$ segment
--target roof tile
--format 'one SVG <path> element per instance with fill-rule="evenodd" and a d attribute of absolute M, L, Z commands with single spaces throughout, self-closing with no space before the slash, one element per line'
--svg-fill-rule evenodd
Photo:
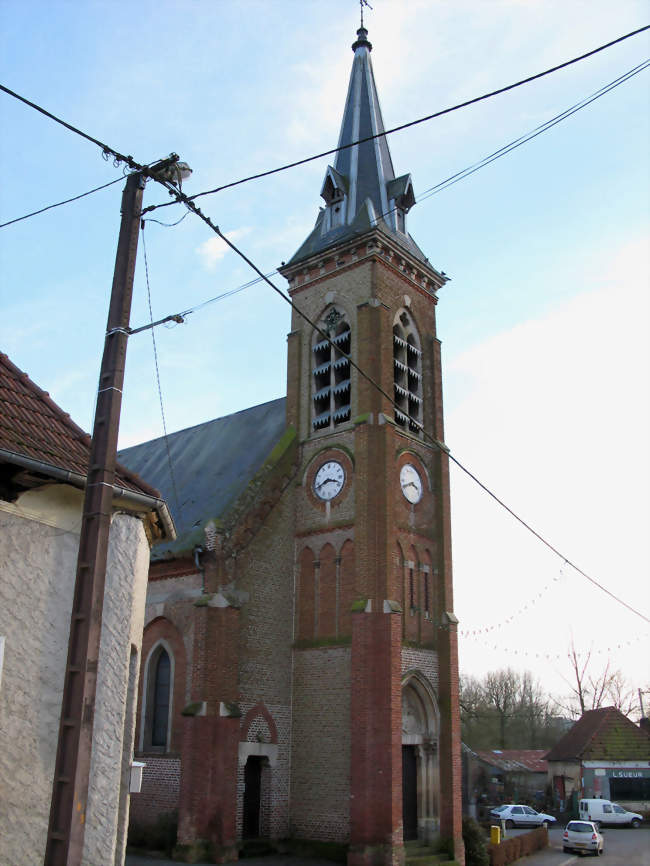
<path fill-rule="evenodd" d="M 87 474 L 91 437 L 73 422 L 69 416 L 51 398 L 49 394 L 41 389 L 22 371 L 11 362 L 6 354 L 0 353 L 0 449 L 19 456 L 33 459 L 53 467 L 83 475 Z M 118 464 L 115 484 L 125 489 L 159 497 L 158 491 L 149 486 L 133 472 Z"/>

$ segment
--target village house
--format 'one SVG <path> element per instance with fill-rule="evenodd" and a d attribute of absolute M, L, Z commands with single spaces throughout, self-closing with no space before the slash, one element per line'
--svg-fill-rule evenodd
<path fill-rule="evenodd" d="M 0 862 L 4 864 L 42 864 L 45 853 L 68 645 L 84 489 L 88 464 L 90 438 L 4 354 L 0 354 L 0 780 Z M 135 722 L 135 706 L 150 546 L 155 540 L 175 538 L 169 511 L 156 492 L 131 472 L 119 466 L 115 485 L 99 660 L 83 856 L 84 866 L 120 866 L 124 861 Z"/>
<path fill-rule="evenodd" d="M 557 808 L 577 814 L 577 801 L 581 798 L 600 798 L 614 800 L 630 811 L 650 813 L 650 735 L 646 727 L 638 726 L 614 707 L 606 707 L 585 712 L 565 735 L 546 755 L 549 781 L 552 785 Z"/>

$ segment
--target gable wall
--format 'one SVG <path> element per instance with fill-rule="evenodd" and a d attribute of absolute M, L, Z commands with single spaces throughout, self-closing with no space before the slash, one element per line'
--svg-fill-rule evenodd
<path fill-rule="evenodd" d="M 51 486 L 39 502 L 33 491 L 27 498 L 40 519 L 32 519 L 20 511 L 20 504 L 0 503 L 0 634 L 6 637 L 3 675 L 0 694 L 0 811 L 4 819 L 0 839 L 0 863 L 39 863 L 45 850 L 76 564 L 79 535 L 66 529 L 70 512 L 70 489 L 61 489 L 61 508 L 57 508 L 56 488 Z M 129 797 L 126 790 L 133 745 L 135 692 L 149 549 L 140 519 L 118 514 L 112 522 L 100 652 L 84 854 L 86 866 L 105 866 L 113 861 L 117 845 L 124 846 Z M 77 527 L 80 521 L 81 493 L 77 493 Z"/>

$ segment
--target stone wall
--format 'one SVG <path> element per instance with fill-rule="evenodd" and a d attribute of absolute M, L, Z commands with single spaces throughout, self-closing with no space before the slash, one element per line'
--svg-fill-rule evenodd
<path fill-rule="evenodd" d="M 76 564 L 81 502 L 80 491 L 54 484 L 43 492 L 30 490 L 15 504 L 0 502 L 0 634 L 5 637 L 4 666 L 0 698 L 0 862 L 12 866 L 42 862 L 45 850 Z M 120 514 L 112 523 L 98 682 L 90 787 L 88 802 L 83 866 L 106 866 L 123 860 L 123 852 L 115 848 L 124 842 L 124 827 L 128 811 L 128 769 L 132 756 L 133 712 L 128 712 L 128 702 L 135 703 L 135 682 L 132 649 L 140 647 L 149 548 L 140 519 Z"/>

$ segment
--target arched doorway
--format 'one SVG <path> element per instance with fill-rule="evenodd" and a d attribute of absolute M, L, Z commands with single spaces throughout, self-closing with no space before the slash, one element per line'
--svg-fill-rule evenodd
<path fill-rule="evenodd" d="M 434 692 L 430 682 L 418 670 L 406 673 L 402 683 L 402 768 L 403 826 L 404 840 L 421 839 L 425 841 L 433 840 L 438 835 L 439 825 L 438 713 Z"/>
<path fill-rule="evenodd" d="M 265 759 L 260 756 L 250 755 L 245 763 L 244 774 L 243 819 L 242 832 L 242 838 L 246 840 L 259 838 L 261 834 L 262 770 L 262 763 Z"/>

